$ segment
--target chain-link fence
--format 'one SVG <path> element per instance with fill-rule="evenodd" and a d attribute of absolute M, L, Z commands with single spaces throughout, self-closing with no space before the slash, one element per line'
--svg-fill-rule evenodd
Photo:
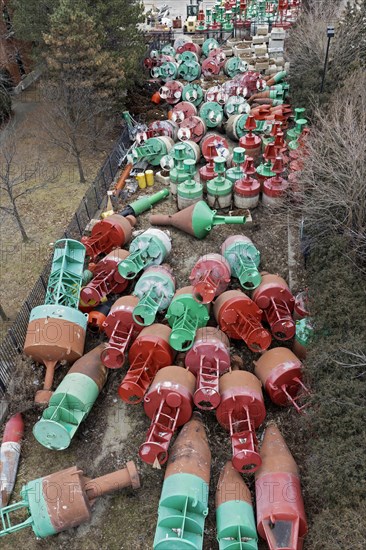
<path fill-rule="evenodd" d="M 86 226 L 100 208 L 106 199 L 106 192 L 110 186 L 125 155 L 130 145 L 128 131 L 125 126 L 112 151 L 106 160 L 95 179 L 84 196 L 78 208 L 65 231 L 63 237 L 67 238 L 80 239 Z M 28 325 L 29 315 L 33 308 L 43 303 L 51 266 L 51 256 L 20 310 L 15 320 L 0 346 L 0 398 L 4 395 L 11 378 L 17 358 L 22 352 Z"/>

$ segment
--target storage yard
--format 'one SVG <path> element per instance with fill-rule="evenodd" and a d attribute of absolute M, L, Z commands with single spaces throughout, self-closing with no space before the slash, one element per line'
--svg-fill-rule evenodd
<path fill-rule="evenodd" d="M 331 545 L 307 543 L 317 539 L 308 529 L 307 513 L 314 514 L 306 483 L 304 436 L 314 407 L 314 368 L 306 369 L 316 326 L 307 289 L 306 266 L 310 252 L 301 211 L 304 191 L 300 176 L 310 152 L 311 124 L 305 106 L 291 102 L 291 68 L 286 53 L 289 34 L 301 13 L 301 2 L 232 1 L 182 4 L 174 1 L 167 15 L 173 22 L 150 22 L 145 30 L 148 44 L 143 62 L 145 79 L 123 113 L 124 135 L 128 135 L 112 182 L 79 240 L 66 235 L 55 243 L 44 299 L 31 309 L 26 335 L 5 395 L 9 422 L 3 440 L 1 473 L 10 476 L 0 502 L 1 549 L 22 545 L 28 548 L 199 550 L 330 549 Z M 190 9 L 196 10 L 194 33 L 182 33 L 174 20 L 185 20 Z M 177 30 L 167 40 L 164 25 Z"/>

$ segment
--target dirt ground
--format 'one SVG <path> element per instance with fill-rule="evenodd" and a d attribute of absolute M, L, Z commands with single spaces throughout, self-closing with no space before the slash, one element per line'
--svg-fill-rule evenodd
<path fill-rule="evenodd" d="M 20 364 L 14 378 L 17 382 L 11 392 L 13 399 L 12 410 L 24 410 L 26 429 L 17 483 L 12 501 L 19 500 L 20 487 L 27 481 L 75 464 L 89 476 L 99 476 L 124 466 L 127 460 L 135 460 L 141 476 L 142 488 L 136 491 L 128 490 L 101 499 L 95 504 L 91 523 L 42 541 L 37 541 L 29 528 L 2 540 L 4 550 L 24 545 L 31 550 L 41 548 L 91 550 L 143 550 L 151 548 L 155 530 L 158 506 L 165 469 L 155 470 L 141 461 L 137 453 L 139 445 L 143 442 L 150 422 L 144 413 L 143 405 L 129 406 L 121 402 L 117 394 L 117 388 L 127 368 L 111 373 L 106 385 L 91 412 L 74 437 L 69 449 L 61 452 L 50 451 L 42 447 L 34 438 L 31 431 L 41 412 L 32 405 L 33 396 L 42 381 L 42 367 L 35 367 L 28 359 Z M 172 251 L 168 260 L 176 275 L 178 288 L 187 284 L 190 272 L 198 257 L 209 252 L 220 252 L 220 246 L 227 236 L 242 233 L 252 238 L 261 253 L 261 267 L 265 270 L 278 273 L 288 280 L 288 237 L 286 224 L 261 206 L 252 211 L 253 223 L 242 228 L 228 225 L 216 227 L 205 240 L 200 241 L 169 227 L 172 240 Z M 215 489 L 220 471 L 231 453 L 230 441 L 227 433 L 217 423 L 214 412 L 204 412 L 203 416 L 212 452 L 212 473 L 210 489 L 209 513 L 205 525 L 204 550 L 217 549 L 214 501 Z M 292 419 L 296 412 L 288 409 L 280 410 L 274 407 L 266 397 L 267 420 L 275 418 L 291 446 Z M 252 370 L 255 355 L 247 349 L 244 343 L 232 341 L 232 353 L 238 353 L 243 359 L 246 370 Z M 175 213 L 175 200 L 171 197 L 154 207 L 154 212 Z M 149 228 L 149 212 L 139 216 L 136 230 Z M 293 292 L 302 289 L 302 271 L 298 268 L 295 278 L 297 282 Z M 89 333 L 88 350 L 98 344 L 98 338 Z M 56 383 L 67 371 L 67 367 L 59 367 Z M 154 192 L 162 188 L 159 183 L 146 192 Z M 253 476 L 247 476 L 247 481 L 253 491 Z M 263 432 L 264 424 L 258 431 L 259 440 Z M 297 265 L 301 267 L 301 258 L 297 255 Z M 234 279 L 230 288 L 238 288 Z M 264 550 L 267 546 L 261 542 L 259 548 Z M 139 197 L 138 193 L 129 200 Z M 216 322 L 211 318 L 210 325 Z"/>
<path fill-rule="evenodd" d="M 46 139 L 42 129 L 43 107 L 36 88 L 23 93 L 14 103 L 14 120 L 16 124 L 17 152 L 13 169 L 15 174 L 33 174 L 24 184 L 24 188 L 45 183 L 45 186 L 19 199 L 18 204 L 20 214 L 30 241 L 26 243 L 22 242 L 19 230 L 13 218 L 2 213 L 0 240 L 1 259 L 0 270 L 1 305 L 10 319 L 10 323 L 0 323 L 0 339 L 6 332 L 43 268 L 52 251 L 52 243 L 61 237 L 87 188 L 96 175 L 113 142 L 112 138 L 107 140 L 103 149 L 92 156 L 84 158 L 85 171 L 87 184 L 79 184 L 77 168 L 73 158 L 68 156 L 65 152 L 51 145 Z M 6 205 L 7 198 L 4 194 L 1 198 L 1 204 Z M 38 161 L 38 168 L 34 169 Z"/>
<path fill-rule="evenodd" d="M 128 363 L 119 371 L 110 373 L 106 384 L 89 415 L 76 433 L 69 448 L 60 452 L 46 450 L 35 440 L 31 430 L 43 411 L 33 405 L 34 392 L 42 386 L 43 368 L 35 365 L 28 359 L 22 359 L 13 377 L 14 382 L 9 394 L 12 413 L 23 410 L 26 429 L 16 487 L 11 502 L 19 501 L 21 486 L 29 481 L 75 464 L 89 477 L 96 477 L 123 467 L 128 460 L 134 460 L 141 476 L 142 486 L 138 491 L 127 490 L 99 499 L 94 506 L 91 522 L 44 540 L 37 540 L 29 528 L 3 539 L 1 548 L 5 550 L 24 545 L 31 550 L 41 549 L 102 550 L 151 550 L 155 531 L 158 506 L 165 471 L 154 469 L 139 460 L 138 449 L 143 442 L 150 423 L 141 405 L 128 406 L 118 398 L 117 389 L 127 369 Z M 261 269 L 280 275 L 290 282 L 293 293 L 303 289 L 302 261 L 297 246 L 298 221 L 292 218 L 291 212 L 278 214 L 259 205 L 252 213 L 253 222 L 242 227 L 235 225 L 217 226 L 206 239 L 200 241 L 173 228 L 167 228 L 172 239 L 172 252 L 167 260 L 173 269 L 178 288 L 187 285 L 190 272 L 199 257 L 210 252 L 220 252 L 221 245 L 228 236 L 241 233 L 251 238 L 261 253 Z M 205 523 L 204 550 L 217 550 L 214 498 L 217 481 L 222 467 L 232 454 L 229 436 L 216 420 L 214 411 L 206 411 L 203 415 L 211 449 L 212 461 L 208 516 Z M 34 213 L 34 238 L 46 245 L 45 257 L 49 250 L 47 245 L 66 225 L 71 213 L 79 202 L 78 187 L 70 183 L 74 193 L 60 191 L 59 218 L 43 241 L 39 210 Z M 295 411 L 288 409 L 278 410 L 265 395 L 267 419 L 257 432 L 259 441 L 268 420 L 275 419 L 282 431 L 301 469 L 301 457 L 297 457 L 296 442 L 298 435 L 293 428 Z M 167 106 L 153 107 L 149 100 L 157 85 L 149 82 L 145 88 L 131 97 L 129 108 L 131 112 L 148 120 L 166 117 Z M 252 371 L 256 354 L 250 352 L 244 343 L 232 340 L 231 353 L 241 355 L 246 370 Z M 171 196 L 153 208 L 153 213 L 176 213 L 175 199 Z M 157 192 L 164 185 L 156 183 L 153 187 L 133 194 L 126 202 L 130 202 L 145 194 Z M 96 346 L 102 337 L 88 332 L 86 352 Z M 149 228 L 149 212 L 138 217 L 137 230 Z M 67 366 L 62 366 L 56 371 L 55 388 L 67 371 Z M 245 476 L 253 494 L 254 476 Z M 39 254 L 39 267 L 34 266 L 34 274 L 38 274 L 43 261 Z M 234 278 L 229 288 L 240 288 L 238 283 Z M 265 550 L 268 545 L 259 541 L 259 550 Z M 24 279 L 19 274 L 20 286 L 24 288 Z M 244 213 L 233 209 L 233 216 Z M 288 243 L 295 243 L 289 254 Z M 215 321 L 212 315 L 209 324 L 215 326 Z M 290 235 L 287 220 L 288 213 L 290 217 Z M 133 282 L 126 292 L 133 291 Z M 164 320 L 162 314 L 157 321 Z M 291 346 L 291 341 L 284 345 Z"/>

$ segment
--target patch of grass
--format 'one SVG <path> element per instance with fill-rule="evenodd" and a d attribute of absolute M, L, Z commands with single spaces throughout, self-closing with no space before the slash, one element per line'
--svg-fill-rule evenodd
<path fill-rule="evenodd" d="M 365 361 L 366 347 L 364 338 L 366 313 L 365 303 L 366 283 L 347 254 L 344 240 L 340 237 L 318 244 L 311 257 L 308 281 L 311 297 L 311 311 L 316 321 L 316 336 L 306 362 L 307 374 L 313 393 L 310 415 L 299 421 L 304 431 L 304 439 L 299 443 L 304 455 L 302 480 L 304 485 L 310 532 L 306 545 L 310 550 L 348 547 L 363 548 L 365 543 L 365 530 L 358 523 L 356 518 L 364 517 L 365 509 L 363 501 L 366 497 L 364 448 L 366 443 L 365 422 L 366 401 L 365 388 Z"/>
<path fill-rule="evenodd" d="M 364 550 L 366 543 L 366 529 L 365 525 L 366 507 L 364 502 L 354 507 L 346 507 L 338 506 L 331 508 L 326 508 L 319 513 L 314 519 L 311 530 L 308 535 L 306 547 L 313 550 L 333 550 L 336 548 L 352 548 L 352 550 Z"/>
<path fill-rule="evenodd" d="M 26 243 L 22 242 L 20 233 L 14 220 L 8 216 L 4 217 L 2 224 L 1 249 L 1 263 L 0 274 L 2 294 L 2 304 L 8 316 L 13 320 L 22 303 L 27 296 L 49 257 L 52 253 L 52 243 L 61 237 L 87 189 L 87 185 L 82 185 L 78 182 L 76 168 L 65 159 L 58 165 L 60 170 L 56 179 L 44 187 L 21 199 L 18 204 L 20 213 L 30 241 Z M 86 163 L 89 182 L 95 177 L 104 157 L 101 153 Z M 52 167 L 52 156 L 49 160 L 49 166 Z M 27 185 L 33 185 L 30 180 Z"/>

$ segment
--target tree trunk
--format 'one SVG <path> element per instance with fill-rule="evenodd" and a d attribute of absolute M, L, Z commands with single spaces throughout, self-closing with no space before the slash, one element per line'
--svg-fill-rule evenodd
<path fill-rule="evenodd" d="M 2 320 L 3 321 L 5 322 L 9 320 L 9 318 L 6 314 L 4 310 L 1 305 L 0 303 L 0 316 Z"/>
<path fill-rule="evenodd" d="M 22 236 L 23 242 L 26 242 L 30 240 L 26 232 L 20 217 L 16 204 L 14 200 L 12 200 L 12 203 L 14 215 Z"/>
<path fill-rule="evenodd" d="M 81 159 L 79 154 L 76 155 L 76 156 L 79 173 L 79 177 L 80 183 L 85 183 L 86 181 L 82 164 Z"/>

